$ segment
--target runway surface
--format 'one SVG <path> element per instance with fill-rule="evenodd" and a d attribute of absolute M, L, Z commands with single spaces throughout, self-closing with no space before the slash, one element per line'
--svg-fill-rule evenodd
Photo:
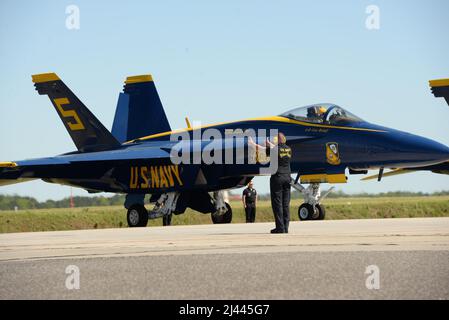
<path fill-rule="evenodd" d="M 269 234 L 272 223 L 159 227 L 5 234 L 0 234 L 0 299 L 236 299 L 449 299 L 449 218 L 414 218 L 408 219 L 346 220 L 328 221 L 292 222 L 289 234 Z M 79 268 L 80 288 L 71 290 L 66 287 L 66 269 L 70 264 Z M 375 276 L 374 268 L 379 271 L 379 289 L 374 289 L 366 281 Z"/>

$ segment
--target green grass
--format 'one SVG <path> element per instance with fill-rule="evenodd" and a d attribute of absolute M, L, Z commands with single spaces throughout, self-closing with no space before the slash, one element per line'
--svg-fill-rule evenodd
<path fill-rule="evenodd" d="M 68 209 L 47 209 L 25 210 L 17 212 L 11 211 L 0 211 L 0 233 L 17 232 L 88 229 L 105 228 L 118 228 L 127 227 L 126 216 L 126 210 L 120 206 L 110 207 L 92 207 Z M 325 200 L 326 212 L 326 219 L 348 219 L 381 218 L 422 217 L 438 217 L 449 216 L 449 196 L 435 196 L 433 197 L 404 197 L 364 198 L 345 198 Z M 185 214 L 172 217 L 172 225 L 211 224 L 210 214 L 202 214 L 188 209 Z M 269 201 L 259 201 L 256 217 L 256 222 L 273 222 L 273 215 Z M 233 223 L 241 223 L 245 221 L 241 201 L 230 202 L 233 209 Z M 293 199 L 291 205 L 292 221 L 298 220 L 297 210 L 302 201 L 298 199 Z M 149 226 L 161 226 L 161 219 L 149 221 Z"/>

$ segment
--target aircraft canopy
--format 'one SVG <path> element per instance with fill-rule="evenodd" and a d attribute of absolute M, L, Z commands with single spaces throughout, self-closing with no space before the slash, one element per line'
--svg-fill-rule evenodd
<path fill-rule="evenodd" d="M 358 122 L 362 122 L 364 121 L 360 118 L 340 107 L 338 105 L 326 103 L 310 105 L 293 109 L 283 113 L 280 116 L 288 118 L 295 120 L 308 122 L 342 126 L 347 125 L 351 125 Z"/>

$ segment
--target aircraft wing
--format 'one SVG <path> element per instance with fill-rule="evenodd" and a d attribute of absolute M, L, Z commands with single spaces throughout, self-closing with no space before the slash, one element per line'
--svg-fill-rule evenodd
<path fill-rule="evenodd" d="M 16 179 L 0 179 L 0 186 L 4 186 L 14 184 L 36 180 L 36 178 L 18 178 Z"/>
<path fill-rule="evenodd" d="M 172 148 L 176 149 L 175 145 L 179 146 L 178 141 L 151 141 L 131 146 L 123 146 L 113 150 L 87 152 L 75 152 L 52 157 L 41 158 L 10 162 L 0 162 L 0 186 L 42 178 L 48 178 L 48 172 L 53 172 L 53 170 L 60 170 L 65 166 L 95 163 L 103 163 L 110 162 L 115 164 L 126 163 L 135 160 L 161 160 L 165 162 L 170 160 Z M 181 144 L 188 144 L 187 148 L 191 150 L 192 154 L 196 152 L 204 152 L 207 148 L 209 144 L 214 144 L 214 147 L 222 150 L 223 160 L 228 149 L 234 149 L 230 154 L 237 158 L 254 156 L 246 152 L 248 147 L 246 138 L 236 138 L 232 141 L 228 141 L 224 139 L 220 139 L 212 141 L 200 141 L 198 150 L 195 146 L 195 143 L 189 144 L 193 141 L 186 141 Z M 310 139 L 310 137 L 291 137 L 290 142 L 298 142 Z M 46 177 L 42 177 L 38 172 L 46 171 Z"/>
<path fill-rule="evenodd" d="M 65 165 L 85 164 L 103 162 L 114 162 L 119 163 L 137 159 L 153 159 L 170 158 L 170 153 L 159 147 L 137 146 L 130 148 L 123 148 L 110 151 L 105 151 L 85 153 L 71 153 L 52 157 L 32 159 L 12 162 L 0 162 L 0 186 L 23 182 L 41 178 L 36 172 L 41 172 L 42 170 L 49 171 L 55 170 Z"/>
<path fill-rule="evenodd" d="M 4 173 L 15 171 L 16 166 L 18 165 L 14 162 L 0 162 L 0 186 L 1 186 L 18 183 L 21 182 L 26 182 L 24 181 L 18 181 L 18 177 L 14 174 L 6 174 Z"/>
<path fill-rule="evenodd" d="M 13 162 L 0 162 L 0 186 L 2 186 L 35 180 L 35 179 L 39 179 L 33 176 L 33 168 L 42 167 L 46 167 L 64 164 L 70 164 L 70 162 L 64 160 L 57 157 L 50 157 L 48 158 L 44 158 L 28 160 Z"/>

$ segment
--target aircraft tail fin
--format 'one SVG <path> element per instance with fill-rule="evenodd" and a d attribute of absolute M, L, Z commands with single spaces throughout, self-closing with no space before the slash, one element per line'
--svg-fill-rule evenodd
<path fill-rule="evenodd" d="M 142 75 L 136 76 L 126 77 L 123 93 L 120 93 L 113 125 L 112 132 L 116 139 L 121 142 L 129 141 L 146 136 L 171 130 L 170 126 L 153 80 L 152 75 Z"/>
<path fill-rule="evenodd" d="M 449 79 L 438 79 L 436 80 L 430 80 L 429 83 L 431 90 L 435 97 L 444 97 L 444 100 L 445 98 L 447 104 L 449 105 Z"/>
<path fill-rule="evenodd" d="M 128 125 L 129 103 L 129 96 L 124 93 L 120 93 L 119 96 L 113 123 L 112 129 L 111 131 L 114 137 L 121 143 L 128 141 Z"/>
<path fill-rule="evenodd" d="M 38 74 L 31 76 L 36 89 L 40 95 L 48 95 L 51 101 L 72 139 L 79 151 L 83 152 L 107 150 L 120 146 L 120 143 L 114 137 L 77 97 L 64 83 L 55 73 L 47 73 L 43 74 Z"/>

